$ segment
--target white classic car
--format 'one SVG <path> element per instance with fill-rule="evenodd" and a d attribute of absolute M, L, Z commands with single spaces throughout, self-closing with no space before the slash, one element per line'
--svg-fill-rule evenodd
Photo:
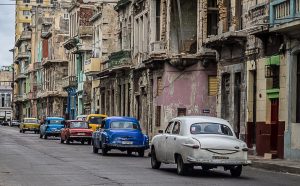
<path fill-rule="evenodd" d="M 242 166 L 252 164 L 248 159 L 248 149 L 246 143 L 236 138 L 231 126 L 228 122 L 220 118 L 201 116 L 186 116 L 184 117 L 177 117 L 170 121 L 165 131 L 166 132 L 160 131 L 161 134 L 155 136 L 152 141 L 151 148 L 151 164 L 153 169 L 157 169 L 160 168 L 161 163 L 177 163 L 177 173 L 180 175 L 184 175 L 188 170 L 192 170 L 194 166 L 201 166 L 204 171 L 220 166 L 224 167 L 224 170 L 230 170 L 232 177 L 240 177 L 242 170 Z"/>

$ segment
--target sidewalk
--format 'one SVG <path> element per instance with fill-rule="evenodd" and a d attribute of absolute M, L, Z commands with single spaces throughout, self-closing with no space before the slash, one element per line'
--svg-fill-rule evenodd
<path fill-rule="evenodd" d="M 253 156 L 249 156 L 249 160 L 253 161 L 251 166 L 257 168 L 273 171 L 278 172 L 290 173 L 295 174 L 300 174 L 300 161 L 289 160 L 279 159 L 264 159 L 263 157 Z"/>

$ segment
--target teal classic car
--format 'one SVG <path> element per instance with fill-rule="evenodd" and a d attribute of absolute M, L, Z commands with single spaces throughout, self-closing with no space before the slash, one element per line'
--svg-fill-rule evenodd
<path fill-rule="evenodd" d="M 48 117 L 44 120 L 46 121 L 40 126 L 40 138 L 41 138 L 47 139 L 47 137 L 52 136 L 60 137 L 61 131 L 64 127 L 64 125 L 65 119 L 60 117 Z"/>

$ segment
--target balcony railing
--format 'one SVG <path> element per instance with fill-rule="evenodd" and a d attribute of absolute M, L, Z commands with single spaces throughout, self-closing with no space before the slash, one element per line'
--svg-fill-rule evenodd
<path fill-rule="evenodd" d="M 281 19 L 289 16 L 290 14 L 290 1 L 285 1 L 283 2 L 278 4 L 274 6 L 275 12 L 275 19 Z"/>
<path fill-rule="evenodd" d="M 84 73 L 88 75 L 89 74 L 91 74 L 99 72 L 101 70 L 100 67 L 101 63 L 100 58 L 90 58 L 90 59 L 85 61 L 84 66 Z"/>
<path fill-rule="evenodd" d="M 166 43 L 162 41 L 157 41 L 150 43 L 150 55 L 157 54 L 161 54 L 166 53 Z"/>
<path fill-rule="evenodd" d="M 295 3 L 295 8 L 296 14 L 299 14 L 300 12 L 300 0 L 296 0 Z"/>
<path fill-rule="evenodd" d="M 62 78 L 62 86 L 63 88 L 76 87 L 77 85 L 77 77 L 75 76 L 69 76 Z"/>
<path fill-rule="evenodd" d="M 130 51 L 126 51 L 122 50 L 122 51 L 111 53 L 110 57 L 109 55 L 108 68 L 112 68 L 120 66 L 129 65 L 131 64 L 131 53 Z"/>

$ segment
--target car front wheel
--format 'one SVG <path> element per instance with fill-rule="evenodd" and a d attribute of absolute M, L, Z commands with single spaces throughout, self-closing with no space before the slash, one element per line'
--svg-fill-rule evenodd
<path fill-rule="evenodd" d="M 108 150 L 102 143 L 102 149 L 101 147 L 102 151 L 102 155 L 104 156 L 107 156 L 108 152 Z"/>
<path fill-rule="evenodd" d="M 155 149 L 153 148 L 152 147 L 151 154 L 151 165 L 153 169 L 159 169 L 161 165 L 161 162 L 158 161 L 156 157 Z"/>
<path fill-rule="evenodd" d="M 61 137 L 60 141 L 63 145 L 64 141 Z"/>
<path fill-rule="evenodd" d="M 41 140 L 43 137 L 43 135 L 41 133 L 40 136 Z"/>
<path fill-rule="evenodd" d="M 242 166 L 240 165 L 238 166 L 236 166 L 231 169 L 230 170 L 231 176 L 234 177 L 240 177 L 240 176 L 242 172 Z"/>

